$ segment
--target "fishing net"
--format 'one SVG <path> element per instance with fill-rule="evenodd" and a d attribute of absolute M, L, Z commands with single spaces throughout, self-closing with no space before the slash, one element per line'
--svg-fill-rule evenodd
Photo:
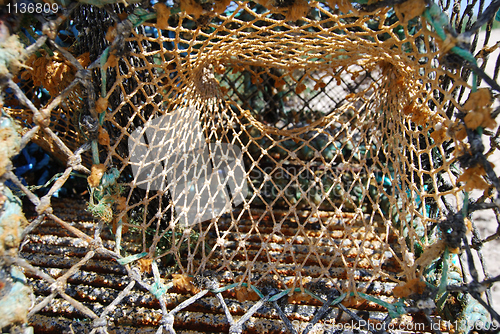
<path fill-rule="evenodd" d="M 500 184 L 490 159 L 498 151 L 497 106 L 499 60 L 487 58 L 500 45 L 488 43 L 500 2 L 462 1 L 433 3 L 424 1 L 262 0 L 257 2 L 188 0 L 164 3 L 98 1 L 75 3 L 5 2 L 1 33 L 0 66 L 3 88 L 0 171 L 2 179 L 0 230 L 0 309 L 5 315 L 0 327 L 11 333 L 143 333 L 156 332 L 303 333 L 423 331 L 496 331 L 500 317 L 494 310 L 489 288 L 498 279 L 487 272 L 480 248 L 495 241 L 499 234 L 481 235 L 472 218 L 475 212 L 491 211 L 499 218 Z M 485 74 L 487 63 L 495 64 L 493 73 Z"/>

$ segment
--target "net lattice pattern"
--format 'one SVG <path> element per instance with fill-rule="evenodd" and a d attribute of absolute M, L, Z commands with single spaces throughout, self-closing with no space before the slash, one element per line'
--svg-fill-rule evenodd
<path fill-rule="evenodd" d="M 0 127 L 5 148 L 0 166 L 3 176 L 3 219 L 12 222 L 2 227 L 2 276 L 8 289 L 34 289 L 34 296 L 19 301 L 20 309 L 4 326 L 14 331 L 32 324 L 38 330 L 52 331 L 133 332 L 135 327 L 158 332 L 188 329 L 215 332 L 328 332 L 328 325 L 354 323 L 369 331 L 397 324 L 400 329 L 417 330 L 469 330 L 477 319 L 489 324 L 500 319 L 484 290 L 497 280 L 477 271 L 481 245 L 498 236 L 480 236 L 470 216 L 477 210 L 498 210 L 500 184 L 487 158 L 497 150 L 496 100 L 498 65 L 493 79 L 484 74 L 487 57 L 496 47 L 477 46 L 477 29 L 485 16 L 490 34 L 495 1 L 474 26 L 470 7 L 461 15 L 455 8 L 418 1 L 369 3 L 286 1 L 236 2 L 184 1 L 168 6 L 164 4 L 70 4 L 56 16 L 44 16 L 42 24 L 18 18 L 18 35 L 4 38 L 0 56 L 4 88 L 4 113 Z M 23 162 L 48 169 L 44 182 L 23 169 Z M 58 325 L 48 325 L 53 314 L 63 315 Z M 466 325 L 443 324 L 442 320 L 464 320 Z M 482 140 L 491 137 L 487 152 Z"/>

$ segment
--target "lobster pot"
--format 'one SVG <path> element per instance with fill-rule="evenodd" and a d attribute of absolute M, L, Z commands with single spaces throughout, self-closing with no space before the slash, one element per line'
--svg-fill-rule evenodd
<path fill-rule="evenodd" d="M 414 332 L 489 330 L 500 320 L 487 289 L 496 281 L 485 269 L 480 247 L 493 243 L 497 235 L 481 235 L 472 218 L 475 211 L 498 212 L 500 184 L 490 161 L 497 148 L 496 71 L 485 73 L 487 56 L 497 50 L 487 43 L 498 5 L 479 3 L 476 16 L 468 9 L 459 17 L 460 3 L 439 5 L 418 0 L 369 2 L 331 1 L 213 1 L 185 0 L 173 3 L 124 3 L 85 1 L 68 5 L 50 4 L 41 25 L 16 15 L 9 21 L 16 33 L 3 41 L 5 90 L 0 128 L 5 149 L 0 166 L 3 183 L 0 249 L 0 310 L 17 298 L 17 306 L 0 326 L 13 332 L 62 333 L 203 333 L 319 333 L 404 330 Z M 477 45 L 478 28 L 486 23 L 488 32 L 482 45 Z"/>

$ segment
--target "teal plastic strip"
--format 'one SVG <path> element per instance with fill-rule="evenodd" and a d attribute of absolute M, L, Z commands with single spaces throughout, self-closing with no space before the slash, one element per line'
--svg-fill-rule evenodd
<path fill-rule="evenodd" d="M 306 289 L 305 288 L 305 293 L 309 295 L 315 299 L 323 303 L 326 301 L 322 298 L 318 296 L 312 292 Z"/>
<path fill-rule="evenodd" d="M 96 165 L 100 164 L 99 155 L 98 143 L 97 140 L 92 140 L 91 143 L 91 147 L 93 164 Z"/>
<path fill-rule="evenodd" d="M 465 217 L 463 218 L 467 217 L 468 213 L 468 209 L 469 193 L 466 191 L 464 191 L 464 200 L 463 202 L 462 215 Z"/>
<path fill-rule="evenodd" d="M 156 299 L 160 299 L 160 297 L 166 293 L 169 289 L 173 287 L 173 283 L 171 282 L 170 282 L 167 284 L 166 285 L 159 282 L 156 282 L 151 285 L 150 290 L 149 288 L 150 293 L 154 295 Z"/>
<path fill-rule="evenodd" d="M 100 185 L 104 188 L 109 187 L 115 184 L 117 181 L 120 175 L 120 174 L 119 170 L 115 168 L 112 168 L 104 174 L 101 180 L 101 181 Z"/>
<path fill-rule="evenodd" d="M 211 290 L 210 290 L 211 292 L 216 294 L 219 293 L 229 290 L 238 286 L 240 284 L 238 283 L 234 283 L 223 287 Z"/>
<path fill-rule="evenodd" d="M 126 258 L 117 259 L 117 262 L 123 265 L 133 262 L 142 258 L 143 258 L 149 254 L 146 252 L 142 252 L 144 253 L 141 253 L 125 257 Z"/>
<path fill-rule="evenodd" d="M 334 305 L 338 304 L 344 300 L 347 295 L 347 293 L 344 293 L 340 295 L 340 296 L 333 300 L 331 304 L 330 305 L 330 306 L 334 306 Z"/>
<path fill-rule="evenodd" d="M 358 295 L 363 298 L 367 300 L 377 304 L 387 309 L 388 312 L 390 317 L 394 319 L 399 317 L 407 313 L 405 307 L 404 303 L 401 301 L 399 301 L 393 304 L 388 303 L 384 301 L 370 295 L 359 292 L 358 291 Z"/>
<path fill-rule="evenodd" d="M 446 290 L 448 282 L 448 272 L 449 264 L 448 266 L 449 252 L 448 247 L 446 247 L 443 256 L 443 265 L 440 283 L 439 282 L 438 291 L 436 297 L 437 297 L 436 304 L 437 308 L 440 310 L 443 308 L 447 298 L 447 292 Z"/>
<path fill-rule="evenodd" d="M 442 13 L 438 5 L 437 6 L 434 2 L 430 7 L 425 10 L 423 14 L 424 18 L 431 24 L 435 31 L 438 36 L 444 41 L 448 37 L 443 27 L 448 26 L 448 19 L 446 15 Z M 451 51 L 469 62 L 477 66 L 477 62 L 474 57 L 469 51 L 456 46 L 451 48 Z"/>
<path fill-rule="evenodd" d="M 251 285 L 250 284 L 251 289 L 258 294 L 258 295 L 262 300 L 264 297 L 264 296 L 255 286 Z"/>
<path fill-rule="evenodd" d="M 285 290 L 271 297 L 269 300 L 271 302 L 278 300 L 287 294 L 292 290 L 290 289 L 286 289 L 288 290 Z"/>

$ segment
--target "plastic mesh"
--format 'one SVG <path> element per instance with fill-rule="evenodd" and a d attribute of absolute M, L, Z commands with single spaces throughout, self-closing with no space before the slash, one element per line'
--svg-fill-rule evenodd
<path fill-rule="evenodd" d="M 363 4 L 344 2 L 199 2 L 192 0 L 168 7 L 164 4 L 107 5 L 102 9 L 92 5 L 72 4 L 57 18 L 40 25 L 23 21 L 19 35 L 27 40 L 38 32 L 45 34 L 26 50 L 13 36 L 3 43 L 5 92 L 2 130 L 6 148 L 2 158 L 6 199 L 16 211 L 22 207 L 7 187 L 21 197 L 29 225 L 15 212 L 15 234 L 4 226 L 2 276 L 10 289 L 32 286 L 35 292 L 31 308 L 25 299 L 17 316 L 2 325 L 13 331 L 31 324 L 40 331 L 109 331 L 126 332 L 138 327 L 159 333 L 185 329 L 215 332 L 309 332 L 358 327 L 370 331 L 404 329 L 412 331 L 469 330 L 479 321 L 492 330 L 500 319 L 484 292 L 497 279 L 476 271 L 482 245 L 498 236 L 480 236 L 469 218 L 475 210 L 497 211 L 499 182 L 487 157 L 496 151 L 494 92 L 499 86 L 483 72 L 486 56 L 496 49 L 484 47 L 473 57 L 468 40 L 483 23 L 472 24 L 470 8 L 465 11 L 466 27 L 454 8 L 450 20 L 442 13 L 448 8 L 421 1 Z M 33 142 L 51 154 L 51 162 L 65 166 L 59 172 L 49 167 L 44 182 L 22 177 L 19 155 L 14 170 L 9 159 L 22 149 L 27 165 L 33 157 L 42 170 Z M 76 324 L 59 319 L 59 330 L 45 318 L 56 315 L 81 320 Z M 494 1 L 486 12 L 489 32 L 497 6 Z M 73 31 L 74 43 L 65 49 L 62 37 Z M 482 138 L 491 136 L 491 149 L 485 156 Z M 69 200 L 57 200 L 64 192 L 74 193 Z M 21 266 L 28 278 L 13 269 L 7 265 Z M 482 78 L 491 88 L 478 88 Z M 449 21 L 463 34 L 456 34 Z M 14 132 L 12 118 L 19 124 Z M 141 309 L 131 314 L 129 307 Z"/>

